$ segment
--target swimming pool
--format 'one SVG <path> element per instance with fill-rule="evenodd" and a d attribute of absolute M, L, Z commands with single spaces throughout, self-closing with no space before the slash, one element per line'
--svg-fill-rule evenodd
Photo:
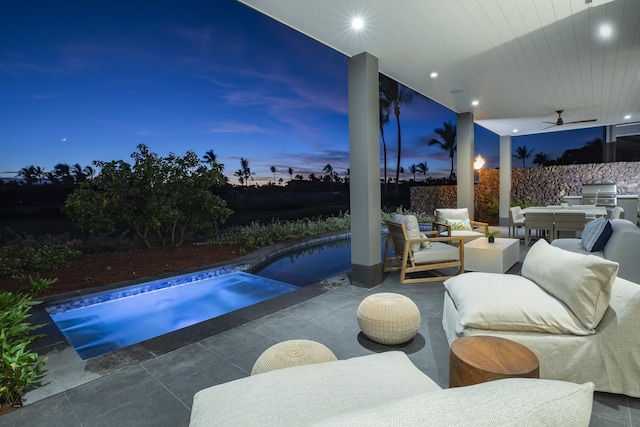
<path fill-rule="evenodd" d="M 45 308 L 51 318 L 82 359 L 86 359 L 134 344 L 283 295 L 351 270 L 350 241 L 348 234 L 329 237 L 320 243 L 297 247 L 254 266 L 240 265 L 197 272 L 143 283 L 116 290 L 67 301 Z"/>

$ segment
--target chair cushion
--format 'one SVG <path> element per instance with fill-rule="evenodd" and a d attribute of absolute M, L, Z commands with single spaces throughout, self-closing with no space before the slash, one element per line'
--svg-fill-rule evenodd
<path fill-rule="evenodd" d="M 464 219 L 460 220 L 454 219 L 447 219 L 447 225 L 451 226 L 452 230 L 467 231 L 472 231 L 472 228 L 469 219 Z"/>
<path fill-rule="evenodd" d="M 420 245 L 420 249 L 428 249 L 432 247 L 432 242 L 428 241 L 424 242 L 421 242 Z M 421 233 L 421 238 L 424 239 L 429 238 L 423 233 Z"/>
<path fill-rule="evenodd" d="M 394 214 L 394 221 L 404 223 L 408 239 L 421 239 L 421 234 L 417 218 L 413 215 L 408 215 Z M 412 251 L 416 251 L 420 250 L 420 242 L 415 243 L 411 243 L 410 246 Z"/>
<path fill-rule="evenodd" d="M 565 304 L 578 318 L 587 329 L 593 330 L 597 327 L 609 305 L 612 287 L 617 275 L 619 264 L 596 256 L 579 254 L 564 250 L 550 245 L 544 240 L 540 239 L 531 247 L 524 260 L 521 273 L 523 277 L 530 279 L 550 294 Z"/>
<path fill-rule="evenodd" d="M 613 229 L 609 220 L 605 218 L 598 218 L 586 224 L 582 233 L 581 244 L 586 251 L 593 252 L 597 252 L 602 250 L 613 233 Z"/>
<path fill-rule="evenodd" d="M 454 209 L 448 208 L 440 208 L 436 210 L 435 221 L 438 222 L 445 223 L 447 219 L 459 219 L 461 220 L 466 219 L 470 219 L 469 214 L 467 208 Z"/>
<path fill-rule="evenodd" d="M 558 334 L 590 335 L 594 332 L 586 328 L 570 309 L 542 289 L 532 281 L 518 275 L 475 272 L 470 272 L 450 278 L 444 282 L 445 289 L 457 309 L 461 326 L 468 328 L 499 331 L 538 332 Z"/>
<path fill-rule="evenodd" d="M 432 242 L 431 247 L 414 251 L 414 261 L 418 264 L 430 263 L 437 262 L 459 260 L 460 256 L 460 252 L 458 247 L 440 242 Z"/>

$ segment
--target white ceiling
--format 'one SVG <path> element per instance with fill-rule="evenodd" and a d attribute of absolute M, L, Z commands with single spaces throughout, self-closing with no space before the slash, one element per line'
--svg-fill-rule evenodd
<path fill-rule="evenodd" d="M 473 111 L 475 122 L 499 135 L 521 135 L 640 121 L 640 0 L 594 0 L 589 5 L 580 0 L 238 0 L 350 57 L 365 51 L 378 57 L 380 71 L 418 92 L 458 113 Z M 598 33 L 602 23 L 611 24 L 613 35 L 605 41 Z M 350 28 L 353 16 L 362 16 L 365 27 L 358 32 Z M 547 122 L 555 122 L 560 108 L 565 125 L 544 130 Z M 597 118 L 596 122 L 576 124 L 566 122 Z M 433 70 L 440 74 L 435 80 L 429 77 Z M 473 99 L 480 101 L 477 107 L 470 106 Z M 633 116 L 630 120 L 623 119 L 626 114 Z"/>

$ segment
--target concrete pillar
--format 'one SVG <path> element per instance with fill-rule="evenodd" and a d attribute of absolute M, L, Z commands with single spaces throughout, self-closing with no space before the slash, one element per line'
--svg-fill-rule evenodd
<path fill-rule="evenodd" d="M 354 56 L 348 60 L 348 101 L 350 152 L 350 189 L 352 284 L 372 288 L 382 282 L 381 241 L 380 227 L 381 223 L 381 210 L 380 177 L 379 118 L 378 59 L 366 52 Z"/>
<path fill-rule="evenodd" d="M 474 133 L 473 112 L 462 113 L 457 115 L 457 168 L 456 172 L 457 176 L 457 208 L 468 208 L 470 217 L 474 217 L 474 171 L 473 167 L 474 151 Z"/>
<path fill-rule="evenodd" d="M 500 160 L 499 167 L 499 225 L 508 225 L 508 218 L 511 201 L 511 183 L 512 161 L 512 137 L 509 135 L 499 137 L 499 156 Z"/>

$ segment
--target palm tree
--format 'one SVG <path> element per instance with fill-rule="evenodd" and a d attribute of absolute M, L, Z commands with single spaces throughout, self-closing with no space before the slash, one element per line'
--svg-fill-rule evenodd
<path fill-rule="evenodd" d="M 53 170 L 49 173 L 49 177 L 53 183 L 73 184 L 74 180 L 72 174 L 71 176 L 71 171 L 69 165 L 60 163 L 55 165 Z"/>
<path fill-rule="evenodd" d="M 428 142 L 428 146 L 437 145 L 441 147 L 444 151 L 448 151 L 451 161 L 451 168 L 449 180 L 452 180 L 454 175 L 454 156 L 457 149 L 457 126 L 448 121 L 448 122 L 443 123 L 443 128 L 438 128 L 433 131 L 439 135 L 442 140 L 432 139 Z"/>
<path fill-rule="evenodd" d="M 255 175 L 255 172 L 251 172 L 249 165 L 249 160 L 245 158 L 241 157 L 241 171 L 244 182 L 245 188 L 248 184 L 249 180 L 254 180 L 253 175 Z"/>
<path fill-rule="evenodd" d="M 272 166 L 271 165 L 270 170 L 273 174 L 274 178 L 274 185 L 276 182 L 276 177 L 275 175 L 278 169 L 274 166 Z"/>
<path fill-rule="evenodd" d="M 238 177 L 238 180 L 241 186 L 242 185 L 244 184 L 244 177 L 242 169 L 240 169 L 234 172 L 234 176 Z"/>
<path fill-rule="evenodd" d="M 83 171 L 83 169 L 81 165 L 77 163 L 73 165 L 71 174 L 72 174 L 76 183 L 85 182 L 87 178 Z"/>
<path fill-rule="evenodd" d="M 387 154 L 386 143 L 384 133 L 384 127 L 389 121 L 390 113 L 389 111 L 390 107 L 390 103 L 379 93 L 379 122 L 381 139 L 383 146 L 384 177 L 383 194 L 383 198 L 386 198 L 387 190 Z"/>
<path fill-rule="evenodd" d="M 217 163 L 217 156 L 214 152 L 213 150 L 207 150 L 203 156 L 203 158 L 202 162 L 211 165 L 213 165 Z"/>
<path fill-rule="evenodd" d="M 532 153 L 533 153 L 533 149 L 529 150 L 527 150 L 526 145 L 515 148 L 516 149 L 515 154 L 512 155 L 518 159 L 521 159 L 523 163 L 523 168 L 525 168 L 525 159 L 529 158 Z"/>
<path fill-rule="evenodd" d="M 539 166 L 545 166 L 549 161 L 548 155 L 542 152 L 540 152 L 535 155 L 533 160 L 532 162 L 533 164 L 537 164 Z"/>
<path fill-rule="evenodd" d="M 392 109 L 393 109 L 397 124 L 397 141 L 398 145 L 395 187 L 395 193 L 398 194 L 399 177 L 401 157 L 401 138 L 400 111 L 402 105 L 411 103 L 413 99 L 413 92 L 398 83 L 394 80 L 380 73 L 379 84 L 379 88 L 380 96 L 387 101 Z"/>
<path fill-rule="evenodd" d="M 289 167 L 288 169 L 288 173 L 290 176 L 290 180 L 293 180 L 293 175 L 294 171 L 292 167 Z"/>
<path fill-rule="evenodd" d="M 27 167 L 24 167 L 19 171 L 17 175 L 24 178 L 27 184 L 30 185 L 34 184 L 37 181 L 36 170 L 35 166 L 31 165 Z"/>
<path fill-rule="evenodd" d="M 416 179 L 416 174 L 418 171 L 417 165 L 413 164 L 409 167 L 409 171 L 413 174 L 413 180 L 415 183 Z"/>
<path fill-rule="evenodd" d="M 425 161 L 426 162 L 419 163 L 416 167 L 418 172 L 424 174 L 425 178 L 425 183 L 426 181 L 426 173 L 428 172 L 429 168 L 427 162 Z"/>
<path fill-rule="evenodd" d="M 323 168 L 323 172 L 327 173 L 328 176 L 330 181 L 336 181 L 337 175 L 339 175 L 335 172 L 330 164 L 328 164 Z"/>
<path fill-rule="evenodd" d="M 83 170 L 83 172 L 86 176 L 88 180 L 92 180 L 95 176 L 95 169 L 91 166 L 87 165 Z"/>

